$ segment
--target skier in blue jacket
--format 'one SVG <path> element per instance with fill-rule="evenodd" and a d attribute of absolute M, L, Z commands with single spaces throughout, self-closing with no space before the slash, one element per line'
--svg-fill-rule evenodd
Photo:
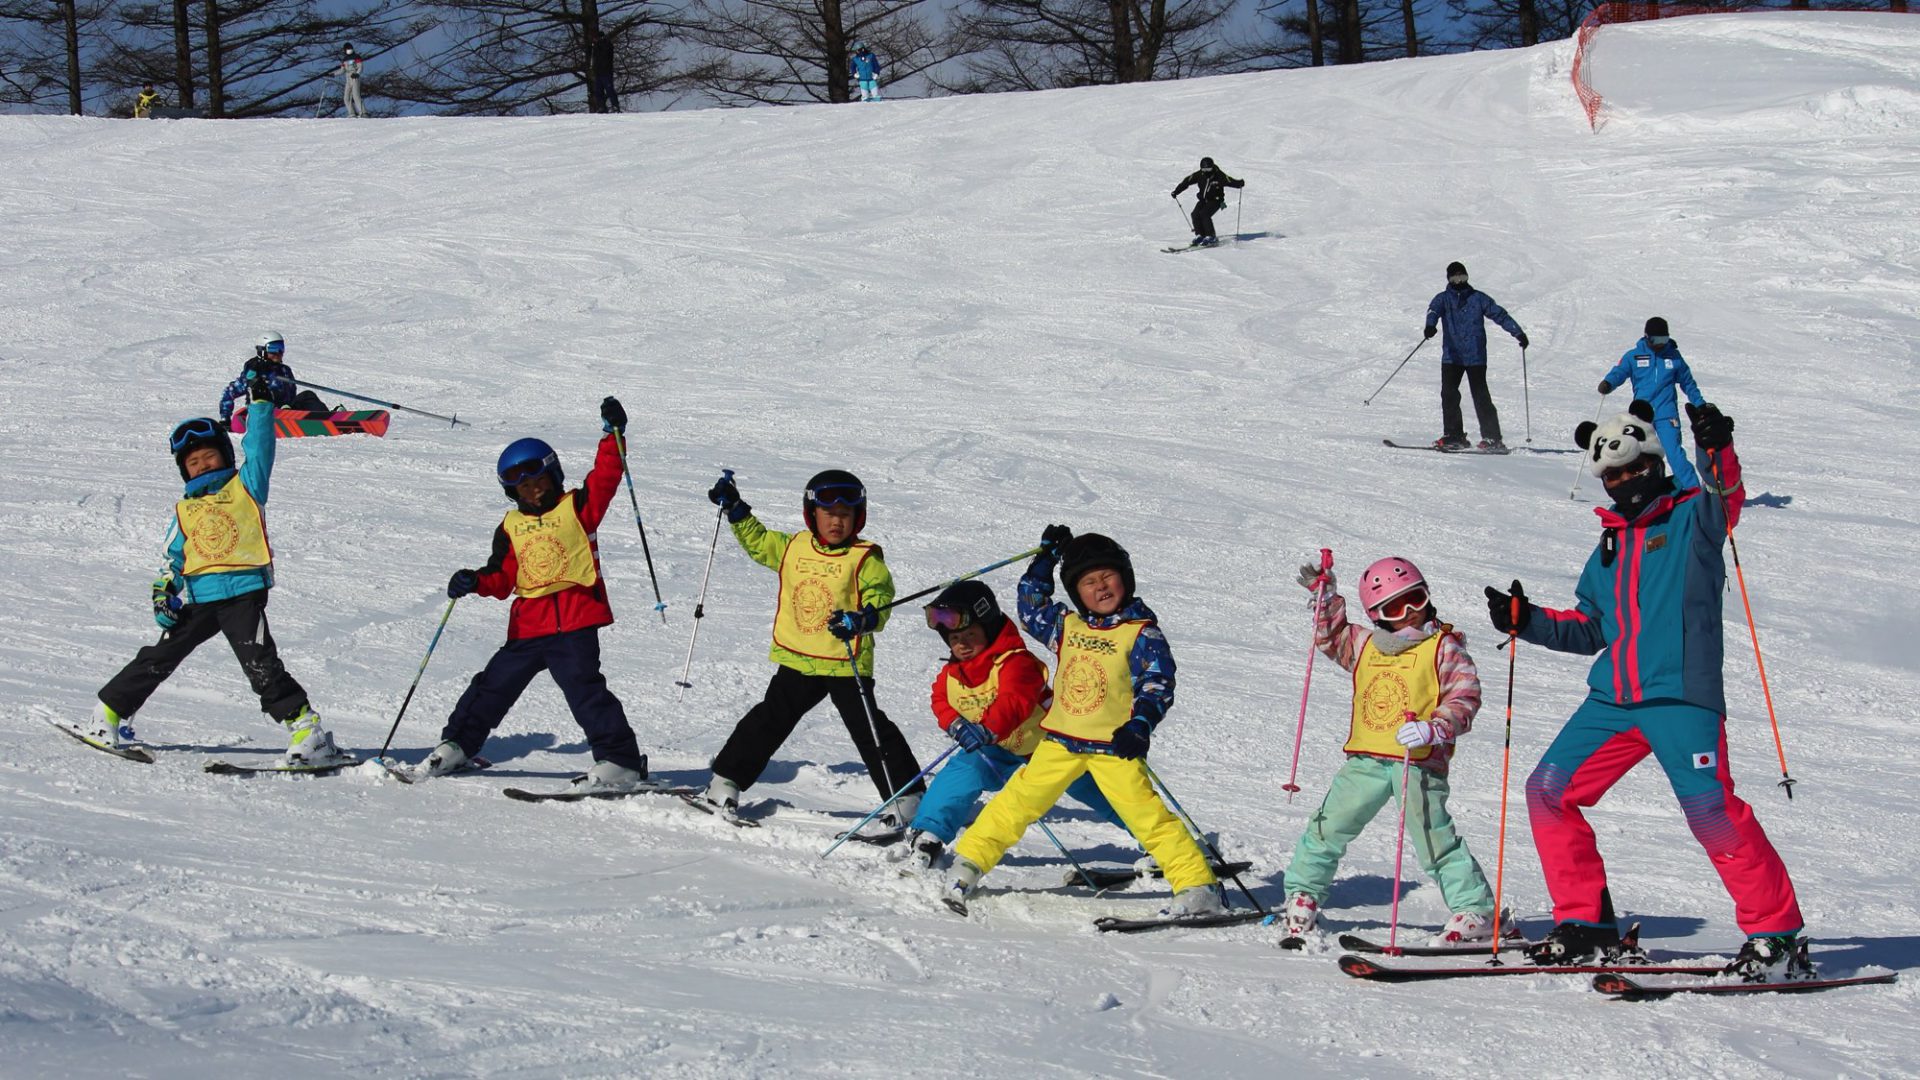
<path fill-rule="evenodd" d="M 1670 338 L 1668 322 L 1657 316 L 1647 319 L 1642 339 L 1627 351 L 1599 384 L 1599 393 L 1604 396 L 1630 379 L 1635 399 L 1648 402 L 1654 409 L 1654 425 L 1676 484 L 1682 488 L 1699 486 L 1699 477 L 1684 455 L 1677 395 L 1683 391 L 1696 409 L 1704 405 L 1705 400 L 1675 342 Z"/>
<path fill-rule="evenodd" d="M 1505 451 L 1498 415 L 1486 383 L 1487 346 L 1483 320 L 1491 320 L 1512 335 L 1524 351 L 1530 343 L 1524 331 L 1495 300 L 1471 287 L 1465 266 L 1456 260 L 1447 266 L 1448 287 L 1433 298 L 1426 314 L 1424 336 L 1429 339 L 1436 334 L 1436 324 L 1444 328 L 1441 391 L 1444 433 L 1433 445 L 1440 450 L 1463 450 L 1468 448 L 1460 405 L 1460 382 L 1464 376 L 1470 384 L 1481 439 L 1477 447 L 1482 450 Z"/>
<path fill-rule="evenodd" d="M 861 101 L 877 101 L 881 100 L 878 82 L 880 63 L 870 47 L 863 43 L 856 43 L 854 53 L 849 62 L 849 72 L 858 81 Z"/>

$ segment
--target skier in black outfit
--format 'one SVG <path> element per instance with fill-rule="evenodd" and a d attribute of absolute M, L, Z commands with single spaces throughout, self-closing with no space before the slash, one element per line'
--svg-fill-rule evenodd
<path fill-rule="evenodd" d="M 615 82 L 615 50 L 611 35 L 603 32 L 596 32 L 589 35 L 591 76 L 594 89 L 600 98 L 601 112 L 618 113 L 622 111 Z"/>
<path fill-rule="evenodd" d="M 1194 244 L 1213 244 L 1219 242 L 1212 223 L 1213 215 L 1225 206 L 1224 192 L 1226 188 L 1244 188 L 1244 180 L 1232 178 L 1217 167 L 1211 157 L 1202 157 L 1199 169 L 1182 180 L 1172 193 L 1175 199 L 1190 186 L 1197 187 L 1198 200 L 1191 214 L 1195 235 Z"/>

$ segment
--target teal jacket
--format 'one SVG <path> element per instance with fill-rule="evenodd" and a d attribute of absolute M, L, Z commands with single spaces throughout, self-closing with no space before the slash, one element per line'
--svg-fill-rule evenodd
<path fill-rule="evenodd" d="M 177 514 L 169 524 L 166 549 L 167 569 L 181 585 L 180 594 L 182 604 L 218 602 L 273 587 L 272 566 L 184 576 L 184 535 L 179 531 Z M 253 402 L 248 405 L 247 429 L 242 439 L 242 459 L 237 470 L 244 488 L 264 512 L 269 498 L 270 479 L 275 457 L 276 437 L 272 402 Z M 235 474 L 234 469 L 219 469 L 186 482 L 183 497 L 191 500 L 221 489 Z"/>

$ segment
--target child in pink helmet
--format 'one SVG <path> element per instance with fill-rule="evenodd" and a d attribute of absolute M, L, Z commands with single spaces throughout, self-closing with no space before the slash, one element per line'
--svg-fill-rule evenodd
<path fill-rule="evenodd" d="M 1310 563 L 1300 568 L 1299 583 L 1326 598 L 1316 617 L 1315 642 L 1324 653 L 1354 675 L 1354 695 L 1345 761 L 1299 840 L 1287 870 L 1284 947 L 1300 948 L 1315 924 L 1346 848 L 1376 814 L 1396 797 L 1406 799 L 1406 831 L 1422 867 L 1436 880 L 1452 915 L 1432 944 L 1445 945 L 1491 940 L 1494 899 L 1484 873 L 1454 829 L 1447 807 L 1449 762 L 1456 737 L 1468 731 L 1482 701 L 1476 668 L 1459 633 L 1438 620 L 1425 578 L 1410 560 L 1391 556 L 1371 564 L 1361 576 L 1359 598 L 1374 626 L 1351 626 L 1332 572 Z M 1410 755 L 1413 767 L 1402 792 L 1403 757 Z"/>

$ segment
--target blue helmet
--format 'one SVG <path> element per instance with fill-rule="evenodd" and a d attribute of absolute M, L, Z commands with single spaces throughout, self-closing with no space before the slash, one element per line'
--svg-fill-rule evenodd
<path fill-rule="evenodd" d="M 545 441 L 535 438 L 521 438 L 505 448 L 498 459 L 496 473 L 506 495 L 510 498 L 516 498 L 515 485 L 543 473 L 550 476 L 556 489 L 564 488 L 564 475 L 556 452 Z"/>

